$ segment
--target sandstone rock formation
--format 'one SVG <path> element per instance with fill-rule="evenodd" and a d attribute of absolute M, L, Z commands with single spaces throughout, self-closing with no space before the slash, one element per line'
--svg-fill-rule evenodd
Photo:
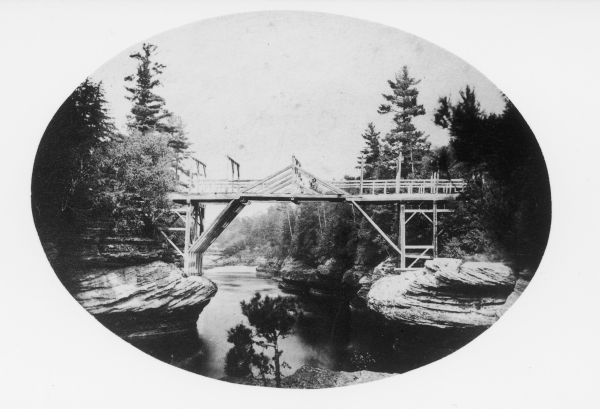
<path fill-rule="evenodd" d="M 181 330 L 195 322 L 199 314 L 217 291 L 215 284 L 202 276 L 193 276 L 185 277 L 177 267 L 168 263 L 159 261 L 148 264 L 116 268 L 96 268 L 73 275 L 67 285 L 74 297 L 85 309 L 118 334 L 128 336 L 144 334 L 151 330 L 153 334 Z"/>
<path fill-rule="evenodd" d="M 256 273 L 263 274 L 271 276 L 279 276 L 282 263 L 277 259 L 268 259 L 263 262 L 259 263 L 259 264 L 256 268 Z"/>
<path fill-rule="evenodd" d="M 300 293 L 308 293 L 317 296 L 339 296 L 343 293 L 342 283 L 343 269 L 334 259 L 330 259 L 315 268 L 291 257 L 287 257 L 281 266 L 280 271 L 280 275 L 282 279 L 280 286 L 284 291 Z"/>
<path fill-rule="evenodd" d="M 405 271 L 399 275 L 386 275 L 380 278 L 370 279 L 373 283 L 366 296 L 368 308 L 393 321 L 413 325 L 422 325 L 443 328 L 487 327 L 493 324 L 506 309 L 506 300 L 515 287 L 516 277 L 510 268 L 500 263 L 476 262 L 464 262 L 454 259 L 434 259 L 426 262 L 424 270 Z"/>

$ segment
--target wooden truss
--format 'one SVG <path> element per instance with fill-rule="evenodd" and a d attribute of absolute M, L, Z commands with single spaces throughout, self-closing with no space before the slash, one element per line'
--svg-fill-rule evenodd
<path fill-rule="evenodd" d="M 208 228 L 204 228 L 205 205 L 212 199 L 190 198 L 186 200 L 185 207 L 175 210 L 186 227 L 167 228 L 172 231 L 183 231 L 185 235 L 184 249 L 179 249 L 164 231 L 160 231 L 166 239 L 184 259 L 184 269 L 186 274 L 202 275 L 202 257 L 210 246 L 242 210 L 250 200 L 291 201 L 295 203 L 306 200 L 350 202 L 353 207 L 358 210 L 399 256 L 399 269 L 410 269 L 420 260 L 437 257 L 438 213 L 452 211 L 447 209 L 439 209 L 436 200 L 430 201 L 433 208 L 406 208 L 405 203 L 397 200 L 398 238 L 397 244 L 383 231 L 349 193 L 303 169 L 296 158 L 292 157 L 291 164 L 259 181 L 245 186 L 237 196 L 227 201 L 226 206 Z M 419 215 L 429 221 L 433 227 L 432 241 L 430 245 L 406 245 L 406 224 Z M 407 267 L 407 259 L 412 261 Z M 417 252 L 410 253 L 410 249 Z"/>

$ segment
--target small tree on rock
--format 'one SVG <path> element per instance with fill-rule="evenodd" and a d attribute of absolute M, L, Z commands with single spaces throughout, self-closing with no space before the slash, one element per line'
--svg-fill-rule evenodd
<path fill-rule="evenodd" d="M 228 341 L 235 345 L 228 353 L 226 360 L 226 372 L 231 375 L 236 374 L 248 374 L 251 366 L 257 368 L 266 386 L 266 374 L 274 374 L 276 387 L 281 387 L 281 369 L 290 365 L 280 359 L 283 353 L 279 343 L 282 339 L 291 334 L 298 318 L 298 311 L 295 299 L 280 296 L 274 297 L 265 296 L 264 298 L 257 292 L 249 302 L 241 301 L 242 312 L 247 318 L 253 330 L 241 324 L 231 329 L 228 334 Z M 250 332 L 252 345 L 264 349 L 262 353 L 256 353 L 247 341 Z M 264 353 L 268 351 L 273 353 L 272 357 Z"/>

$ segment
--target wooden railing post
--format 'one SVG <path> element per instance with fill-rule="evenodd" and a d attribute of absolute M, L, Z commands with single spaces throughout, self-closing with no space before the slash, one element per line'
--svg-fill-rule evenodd
<path fill-rule="evenodd" d="M 438 256 L 438 221 L 437 202 L 435 201 L 434 200 L 433 205 L 432 223 L 433 249 L 433 258 L 437 258 Z"/>
<path fill-rule="evenodd" d="M 365 159 L 361 155 L 360 162 L 360 183 L 359 194 L 362 195 L 363 193 L 363 183 L 364 165 Z"/>

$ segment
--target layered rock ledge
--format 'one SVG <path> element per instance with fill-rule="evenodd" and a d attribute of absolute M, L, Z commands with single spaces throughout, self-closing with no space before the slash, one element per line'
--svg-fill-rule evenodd
<path fill-rule="evenodd" d="M 94 268 L 73 275 L 67 286 L 77 301 L 88 311 L 109 328 L 122 336 L 129 337 L 164 334 L 192 328 L 200 313 L 217 291 L 216 285 L 205 277 L 197 276 L 185 276 L 175 265 L 160 261 L 152 263 L 118 268 Z"/>
<path fill-rule="evenodd" d="M 280 269 L 280 274 L 281 280 L 280 287 L 285 291 L 296 293 L 308 293 L 314 296 L 322 296 L 326 297 L 333 296 L 338 296 L 343 293 L 342 282 L 343 270 L 337 261 L 333 259 L 327 260 L 322 264 L 317 267 L 312 267 L 298 260 L 288 257 L 283 262 Z"/>
<path fill-rule="evenodd" d="M 392 321 L 410 325 L 419 325 L 443 328 L 461 328 L 484 327 L 492 325 L 508 307 L 512 303 L 507 300 L 515 288 L 517 277 L 510 268 L 500 263 L 480 262 L 464 262 L 460 260 L 441 258 L 427 261 L 424 269 L 407 271 L 394 275 L 370 278 L 371 284 L 366 297 L 367 305 L 369 309 Z M 518 287 L 519 293 L 524 288 L 523 284 Z"/>

